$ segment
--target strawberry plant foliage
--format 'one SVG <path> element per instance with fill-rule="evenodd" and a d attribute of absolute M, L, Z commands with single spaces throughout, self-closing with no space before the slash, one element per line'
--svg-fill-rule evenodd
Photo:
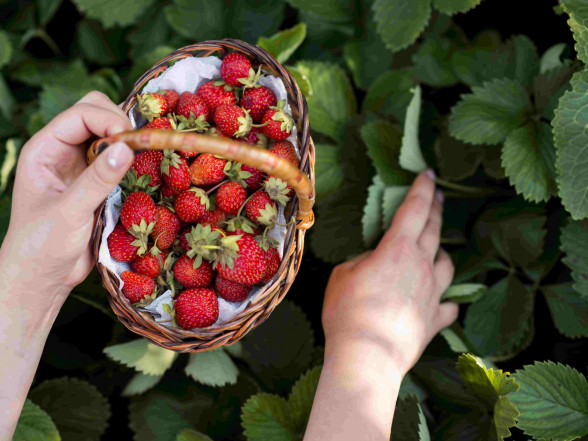
<path fill-rule="evenodd" d="M 14 441 L 32 441 L 36 440 L 45 441 L 61 441 L 60 434 L 50 416 L 37 405 L 28 398 L 24 404 L 13 438 Z"/>

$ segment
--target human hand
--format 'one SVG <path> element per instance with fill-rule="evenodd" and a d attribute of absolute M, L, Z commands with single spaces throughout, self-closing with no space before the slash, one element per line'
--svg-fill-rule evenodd
<path fill-rule="evenodd" d="M 449 286 L 453 277 L 454 269 L 449 255 L 439 247 L 442 218 L 442 193 L 436 192 L 432 172 L 424 172 L 418 176 L 396 214 L 390 228 L 385 234 L 376 248 L 335 267 L 331 275 L 325 295 L 322 318 L 328 353 L 338 352 L 336 348 L 358 343 L 391 356 L 403 375 L 414 365 L 431 339 L 443 328 L 451 324 L 457 318 L 458 306 L 451 302 L 440 304 L 440 297 Z"/>
<path fill-rule="evenodd" d="M 85 279 L 93 265 L 90 241 L 95 210 L 123 177 L 133 162 L 133 152 L 123 143 L 112 144 L 91 166 L 86 167 L 84 142 L 94 135 L 102 137 L 133 129 L 131 124 L 124 112 L 105 95 L 97 91 L 89 93 L 69 109 L 57 116 L 44 128 L 33 136 L 24 146 L 19 159 L 14 187 L 10 225 L 0 252 L 0 280 L 13 282 L 12 286 L 19 285 L 19 290 L 36 294 L 37 307 L 42 307 L 45 301 L 51 306 L 55 297 L 61 294 L 63 301 L 72 288 Z"/>

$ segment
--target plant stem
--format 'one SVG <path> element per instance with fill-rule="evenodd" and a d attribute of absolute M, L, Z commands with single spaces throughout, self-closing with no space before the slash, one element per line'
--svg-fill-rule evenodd
<path fill-rule="evenodd" d="M 481 195 L 487 193 L 491 193 L 494 191 L 487 188 L 482 187 L 468 186 L 459 184 L 445 180 L 446 179 L 436 178 L 435 180 L 436 184 L 443 187 L 452 189 L 460 192 L 472 194 Z"/>
<path fill-rule="evenodd" d="M 57 55 L 61 55 L 61 52 L 59 47 L 56 43 L 46 31 L 46 30 L 42 28 L 38 28 L 35 33 L 36 36 L 43 40 L 52 51 Z"/>

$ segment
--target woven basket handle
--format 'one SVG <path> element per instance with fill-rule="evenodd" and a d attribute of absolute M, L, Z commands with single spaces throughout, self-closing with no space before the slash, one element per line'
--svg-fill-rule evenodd
<path fill-rule="evenodd" d="M 298 197 L 299 205 L 297 216 L 297 229 L 309 229 L 314 222 L 314 215 L 312 209 L 314 202 L 314 190 L 311 182 L 305 174 L 288 161 L 273 154 L 267 150 L 253 146 L 243 142 L 219 136 L 209 136 L 191 132 L 180 132 L 156 129 L 140 129 L 138 130 L 122 132 L 116 135 L 96 140 L 92 143 L 87 152 L 88 163 L 92 163 L 97 156 L 109 145 L 118 141 L 124 142 L 131 148 L 135 150 L 157 150 L 170 149 L 212 154 L 249 165 L 281 179 L 289 184 L 295 191 Z"/>

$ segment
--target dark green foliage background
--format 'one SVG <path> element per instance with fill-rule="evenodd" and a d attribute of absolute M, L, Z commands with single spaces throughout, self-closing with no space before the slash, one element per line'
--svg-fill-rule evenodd
<path fill-rule="evenodd" d="M 91 439 L 179 440 L 206 439 L 180 432 L 192 427 L 216 440 L 301 439 L 318 376 L 324 343 L 320 321 L 323 293 L 333 265 L 374 245 L 393 215 L 399 196 L 415 175 L 399 166 L 403 130 L 411 124 L 419 128 L 420 150 L 427 164 L 435 168 L 447 198 L 443 239 L 457 267 L 456 283 L 471 282 L 490 287 L 478 301 L 463 308 L 451 334 L 437 337 L 404 383 L 392 439 L 420 440 L 419 412 L 425 412 L 433 439 L 498 440 L 491 416 L 494 411 L 454 368 L 459 352 L 480 355 L 487 365 L 513 372 L 537 360 L 559 362 L 585 372 L 588 329 L 588 290 L 581 281 L 588 268 L 573 256 L 588 258 L 588 223 L 580 220 L 585 206 L 568 201 L 555 184 L 555 150 L 572 144 L 563 134 L 554 147 L 551 124 L 559 97 L 568 89 L 572 73 L 581 70 L 566 15 L 556 1 L 535 2 L 531 10 L 514 11 L 511 0 L 487 0 L 464 14 L 477 0 L 284 0 L 143 0 L 0 0 L 0 242 L 9 223 L 14 160 L 21 145 L 46 123 L 92 89 L 102 90 L 116 103 L 124 100 L 138 76 L 174 49 L 205 39 L 238 38 L 253 43 L 304 22 L 293 38 L 259 42 L 287 59 L 283 49 L 295 50 L 285 63 L 296 75 L 307 97 L 317 156 L 317 222 L 308 235 L 301 270 L 285 302 L 235 350 L 217 353 L 210 362 L 220 373 L 216 377 L 184 353 L 176 358 L 159 351 L 137 362 L 147 347 L 103 352 L 104 348 L 136 340 L 111 313 L 105 293 L 95 272 L 69 297 L 50 335 L 29 398 L 52 417 L 64 440 Z M 162 378 L 129 398 L 129 381 L 165 359 Z M 421 121 L 405 117 L 416 84 L 422 88 Z M 522 417 L 511 439 L 529 439 L 540 432 Z M 547 50 L 561 42 L 561 52 L 541 58 Z M 74 420 L 66 409 L 87 405 Z M 569 181 L 568 170 L 559 168 L 557 176 Z M 533 179 L 522 172 L 533 169 Z M 60 390 L 69 391 L 57 401 Z M 588 418 L 588 407 L 579 412 Z"/>

